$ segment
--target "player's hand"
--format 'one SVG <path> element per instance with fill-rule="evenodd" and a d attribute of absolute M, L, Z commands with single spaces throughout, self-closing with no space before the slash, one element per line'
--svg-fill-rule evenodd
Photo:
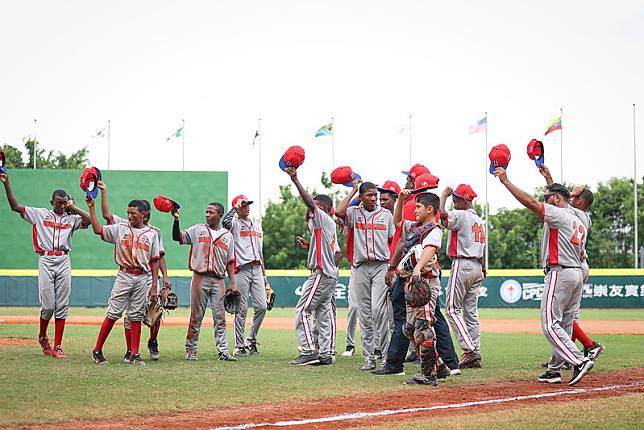
<path fill-rule="evenodd" d="M 358 180 L 354 180 L 352 183 L 352 191 L 353 193 L 358 192 L 359 188 L 362 183 L 362 181 Z"/>
<path fill-rule="evenodd" d="M 570 194 L 570 197 L 579 197 L 583 191 L 584 191 L 585 187 L 581 185 L 576 185 L 573 189 Z"/>
<path fill-rule="evenodd" d="M 228 287 L 228 292 L 233 292 L 237 290 L 236 287 L 235 281 L 233 281 L 231 280 Z"/>
<path fill-rule="evenodd" d="M 173 216 L 175 220 L 179 220 L 180 216 L 179 209 L 173 208 L 171 211 L 171 215 Z"/>
<path fill-rule="evenodd" d="M 416 276 L 420 277 L 421 275 L 421 271 L 420 267 L 414 267 L 414 269 L 412 275 L 412 276 Z"/>
<path fill-rule="evenodd" d="M 487 276 L 487 270 L 484 268 L 482 268 L 483 277 L 486 278 Z"/>
<path fill-rule="evenodd" d="M 151 303 L 152 302 L 156 302 L 158 297 L 157 287 L 154 285 L 152 285 L 150 289 L 149 295 Z"/>
<path fill-rule="evenodd" d="M 411 191 L 413 190 L 406 189 L 402 189 L 399 195 L 399 199 L 403 202 L 407 200 L 411 194 Z"/>
<path fill-rule="evenodd" d="M 89 209 L 94 208 L 95 204 L 95 203 L 94 199 L 90 198 L 91 197 L 86 197 L 85 201 Z"/>
<path fill-rule="evenodd" d="M 8 183 L 9 180 L 8 175 L 7 173 L 1 173 L 0 176 L 0 182 L 4 183 Z"/>
<path fill-rule="evenodd" d="M 107 191 L 106 190 L 106 186 L 105 183 L 101 180 L 100 179 L 97 183 L 97 187 L 103 192 Z"/>
<path fill-rule="evenodd" d="M 506 184 L 508 181 L 507 175 L 505 169 L 501 167 L 497 167 L 494 172 L 494 176 L 499 178 L 499 179 L 501 183 Z"/>
<path fill-rule="evenodd" d="M 453 194 L 453 189 L 449 186 L 445 188 L 442 193 L 443 196 L 448 197 Z"/>
<path fill-rule="evenodd" d="M 297 170 L 293 167 L 289 167 L 285 169 L 285 171 L 291 178 L 291 180 L 293 180 L 297 179 Z"/>
<path fill-rule="evenodd" d="M 301 236 L 297 236 L 296 239 L 297 246 L 302 249 L 308 249 L 310 245 L 310 242 L 302 237 Z"/>
<path fill-rule="evenodd" d="M 395 270 L 394 268 L 389 268 L 385 276 L 385 282 L 388 287 L 388 288 L 390 291 L 393 287 L 393 282 L 394 278 Z"/>
<path fill-rule="evenodd" d="M 163 288 L 167 288 L 170 289 L 172 288 L 172 284 L 169 278 L 164 277 L 163 280 Z"/>

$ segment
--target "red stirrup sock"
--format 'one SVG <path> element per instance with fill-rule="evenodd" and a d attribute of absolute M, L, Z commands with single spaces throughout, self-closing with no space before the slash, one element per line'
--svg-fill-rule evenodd
<path fill-rule="evenodd" d="M 45 320 L 42 318 L 40 318 L 39 335 L 39 337 L 47 337 L 47 329 L 49 324 L 49 320 Z"/>
<path fill-rule="evenodd" d="M 94 346 L 93 352 L 96 352 L 102 349 L 103 346 L 116 321 L 117 320 L 112 320 L 107 317 L 105 317 L 100 329 L 95 347 Z"/>
<path fill-rule="evenodd" d="M 124 333 L 126 342 L 126 346 L 128 351 L 131 351 L 131 329 L 124 327 Z"/>
<path fill-rule="evenodd" d="M 593 342 L 584 332 L 576 321 L 574 321 L 573 324 L 573 331 L 572 340 L 579 340 L 583 345 L 583 346 L 587 348 L 592 346 Z"/>
<path fill-rule="evenodd" d="M 131 324 L 131 344 L 132 348 L 131 351 L 132 357 L 139 353 L 140 342 L 141 332 L 141 321 L 131 321 L 130 326 Z"/>
<path fill-rule="evenodd" d="M 64 319 L 55 319 L 55 330 L 54 347 L 59 346 L 62 344 L 62 340 L 65 327 L 65 324 L 66 320 Z"/>

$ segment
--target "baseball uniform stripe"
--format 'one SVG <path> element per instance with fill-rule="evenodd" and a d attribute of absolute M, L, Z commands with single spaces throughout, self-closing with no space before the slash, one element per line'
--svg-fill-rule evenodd
<path fill-rule="evenodd" d="M 315 350 L 315 347 L 311 332 L 309 325 L 308 314 L 307 310 L 310 305 L 321 280 L 322 276 L 319 272 L 316 276 L 315 280 L 307 298 L 304 306 L 301 312 L 301 317 L 306 339 L 309 347 L 311 350 Z"/>
<path fill-rule="evenodd" d="M 547 331 L 550 337 L 564 355 L 569 362 L 575 365 L 581 364 L 581 361 L 576 358 L 574 354 L 559 337 L 552 327 L 553 319 L 552 308 L 558 276 L 558 271 L 551 271 L 551 276 L 546 304 L 546 319 Z"/>
<path fill-rule="evenodd" d="M 336 350 L 336 322 L 337 314 L 335 298 L 335 292 L 334 295 L 331 299 L 332 315 L 331 324 L 331 328 L 332 332 L 331 333 L 332 337 L 331 342 L 331 354 L 333 354 Z"/>
<path fill-rule="evenodd" d="M 559 251 L 558 238 L 559 234 L 558 229 L 554 228 L 549 228 L 549 250 L 548 263 L 551 265 L 559 265 Z"/>
<path fill-rule="evenodd" d="M 476 349 L 465 327 L 465 324 L 458 312 L 456 312 L 454 304 L 455 297 L 456 281 L 460 264 L 458 259 L 454 261 L 454 271 L 451 275 L 451 282 L 449 290 L 448 305 L 448 313 L 454 321 L 456 327 L 468 348 L 472 351 Z"/>

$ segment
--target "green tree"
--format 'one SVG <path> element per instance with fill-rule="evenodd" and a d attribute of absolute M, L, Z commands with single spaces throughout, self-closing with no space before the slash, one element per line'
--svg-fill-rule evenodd
<path fill-rule="evenodd" d="M 537 216 L 525 207 L 516 209 L 501 209 L 494 215 L 490 214 L 488 243 L 489 249 L 489 268 L 500 269 L 535 268 L 540 267 L 539 255 L 542 224 Z"/>
<path fill-rule="evenodd" d="M 89 162 L 87 157 L 89 152 L 86 146 L 68 156 L 59 151 L 55 154 L 53 150 L 47 151 L 36 141 L 31 139 L 24 143 L 28 152 L 29 162 L 23 167 L 30 168 L 34 168 L 34 145 L 36 145 L 36 167 L 44 169 L 80 169 L 86 166 Z"/>
<path fill-rule="evenodd" d="M 22 157 L 23 157 L 22 151 L 10 145 L 5 144 L 2 149 L 5 154 L 7 167 L 11 169 L 18 168 L 24 168 L 25 164 Z"/>

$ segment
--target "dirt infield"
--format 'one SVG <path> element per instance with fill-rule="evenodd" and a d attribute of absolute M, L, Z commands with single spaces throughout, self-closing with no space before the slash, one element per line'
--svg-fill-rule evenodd
<path fill-rule="evenodd" d="M 597 335 L 607 334 L 638 335 L 644 335 L 644 320 L 587 320 L 582 323 L 584 330 Z M 517 320 L 483 319 L 481 323 L 481 331 L 488 333 L 521 333 L 536 334 L 541 333 L 539 320 Z M 1 315 L 0 324 L 38 324 L 39 320 L 38 315 Z M 262 327 L 274 329 L 294 329 L 294 318 L 269 317 L 264 320 Z M 67 320 L 67 325 L 100 325 L 105 317 L 95 315 L 93 316 L 70 316 Z M 188 322 L 188 315 L 183 316 L 169 316 L 165 318 L 163 324 L 167 326 L 177 326 L 186 327 Z M 346 318 L 338 318 L 338 329 L 346 330 Z M 210 318 L 204 318 L 202 327 L 212 327 L 213 323 Z M 228 327 L 232 328 L 232 318 L 228 317 L 227 322 Z M 252 323 L 252 319 L 247 319 L 248 327 Z"/>
<path fill-rule="evenodd" d="M 137 428 L 156 429 L 191 428 L 199 429 L 227 427 L 236 428 L 262 428 L 273 427 L 310 428 L 346 428 L 369 425 L 379 425 L 387 422 L 421 418 L 426 419 L 464 413 L 473 414 L 508 409 L 519 409 L 523 407 L 549 403 L 561 403 L 574 400 L 620 396 L 633 393 L 644 393 L 644 367 L 620 371 L 589 375 L 577 386 L 541 384 L 535 381 L 510 381 L 502 383 L 453 387 L 402 387 L 398 390 L 368 395 L 334 397 L 315 402 L 315 406 L 306 401 L 207 409 L 165 414 L 161 420 L 152 420 L 146 417 L 126 418 L 119 420 L 111 419 L 107 422 L 70 422 L 38 428 L 57 429 L 63 428 L 84 430 Z M 430 393 L 440 390 L 440 396 L 408 395 L 411 390 Z"/>
<path fill-rule="evenodd" d="M 34 338 L 12 337 L 0 337 L 0 346 L 16 346 L 33 345 L 38 343 L 38 340 Z"/>

